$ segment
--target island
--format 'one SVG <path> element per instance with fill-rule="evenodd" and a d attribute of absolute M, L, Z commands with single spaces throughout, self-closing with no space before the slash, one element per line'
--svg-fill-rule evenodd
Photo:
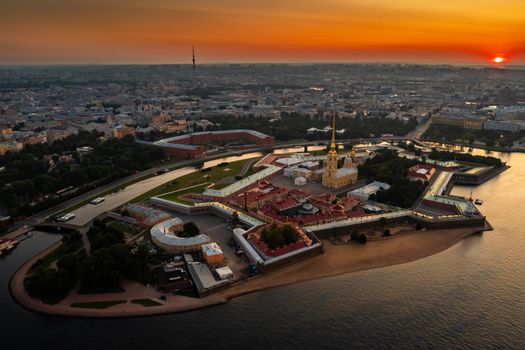
<path fill-rule="evenodd" d="M 41 229 L 61 227 L 62 240 L 24 264 L 12 278 L 10 285 L 13 296 L 22 305 L 33 311 L 51 314 L 90 317 L 125 317 L 186 311 L 227 302 L 231 298 L 259 290 L 362 270 L 409 262 L 443 251 L 466 237 L 492 229 L 486 218 L 480 211 L 481 199 L 453 196 L 450 192 L 455 183 L 476 186 L 508 168 L 496 158 L 440 151 L 416 140 L 401 140 L 340 146 L 335 140 L 336 118 L 334 114 L 331 140 L 327 152 L 272 153 L 200 169 L 171 181 L 99 216 L 87 225 L 79 227 L 68 223 L 50 222 L 40 225 Z M 177 142 L 177 149 L 182 149 L 180 139 L 168 139 L 158 144 L 172 152 L 171 142 Z"/>

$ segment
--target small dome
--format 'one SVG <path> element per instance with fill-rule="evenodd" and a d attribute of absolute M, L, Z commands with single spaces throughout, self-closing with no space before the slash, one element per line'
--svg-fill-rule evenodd
<path fill-rule="evenodd" d="M 344 211 L 344 207 L 342 205 L 338 204 L 335 205 L 331 208 L 336 211 Z"/>
<path fill-rule="evenodd" d="M 298 186 L 303 186 L 307 184 L 307 182 L 306 178 L 305 178 L 301 176 L 300 176 L 296 178 L 295 177 L 294 184 Z"/>
<path fill-rule="evenodd" d="M 269 182 L 265 180 L 261 180 L 260 182 L 259 180 L 258 187 L 263 188 L 268 186 L 269 184 Z"/>

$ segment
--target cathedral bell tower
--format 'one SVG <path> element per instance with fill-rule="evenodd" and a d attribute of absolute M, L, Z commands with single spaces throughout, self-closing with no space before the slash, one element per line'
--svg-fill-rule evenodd
<path fill-rule="evenodd" d="M 335 114 L 333 114 L 332 127 L 332 138 L 330 148 L 330 150 L 327 155 L 326 164 L 322 178 L 322 182 L 323 186 L 331 188 L 336 188 L 336 183 L 338 164 L 338 159 L 337 148 L 335 142 Z"/>

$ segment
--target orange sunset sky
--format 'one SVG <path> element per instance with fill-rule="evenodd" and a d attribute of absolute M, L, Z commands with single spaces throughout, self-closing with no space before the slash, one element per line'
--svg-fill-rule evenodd
<path fill-rule="evenodd" d="M 0 64 L 61 63 L 191 63 L 191 45 L 196 47 L 197 61 L 201 63 L 228 62 L 320 62 L 397 61 L 431 63 L 459 63 L 488 64 L 496 56 L 504 57 L 507 64 L 525 64 L 525 0 L 282 0 L 0 0 Z"/>

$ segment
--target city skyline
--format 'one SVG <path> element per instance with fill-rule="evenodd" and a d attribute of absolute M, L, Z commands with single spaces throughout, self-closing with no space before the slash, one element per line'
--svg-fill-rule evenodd
<path fill-rule="evenodd" d="M 521 36 L 524 18 L 525 3 L 515 0 L 506 0 L 498 2 L 476 1 L 474 9 L 471 1 L 433 1 L 422 4 L 414 0 L 402 0 L 393 4 L 383 0 L 376 0 L 358 4 L 340 0 L 291 2 L 267 1 L 253 1 L 246 3 L 235 0 L 220 1 L 198 0 L 190 3 L 160 0 L 153 3 L 142 0 L 78 1 L 71 3 L 60 0 L 26 0 L 18 1 L 4 0 L 2 21 L 0 21 L 0 64 L 167 63 L 191 63 L 191 47 L 195 46 L 197 63 L 220 63 L 303 62 L 312 63 L 335 62 L 410 62 L 414 63 L 491 64 L 495 58 L 501 56 L 505 64 L 516 65 L 525 63 L 525 43 Z"/>

